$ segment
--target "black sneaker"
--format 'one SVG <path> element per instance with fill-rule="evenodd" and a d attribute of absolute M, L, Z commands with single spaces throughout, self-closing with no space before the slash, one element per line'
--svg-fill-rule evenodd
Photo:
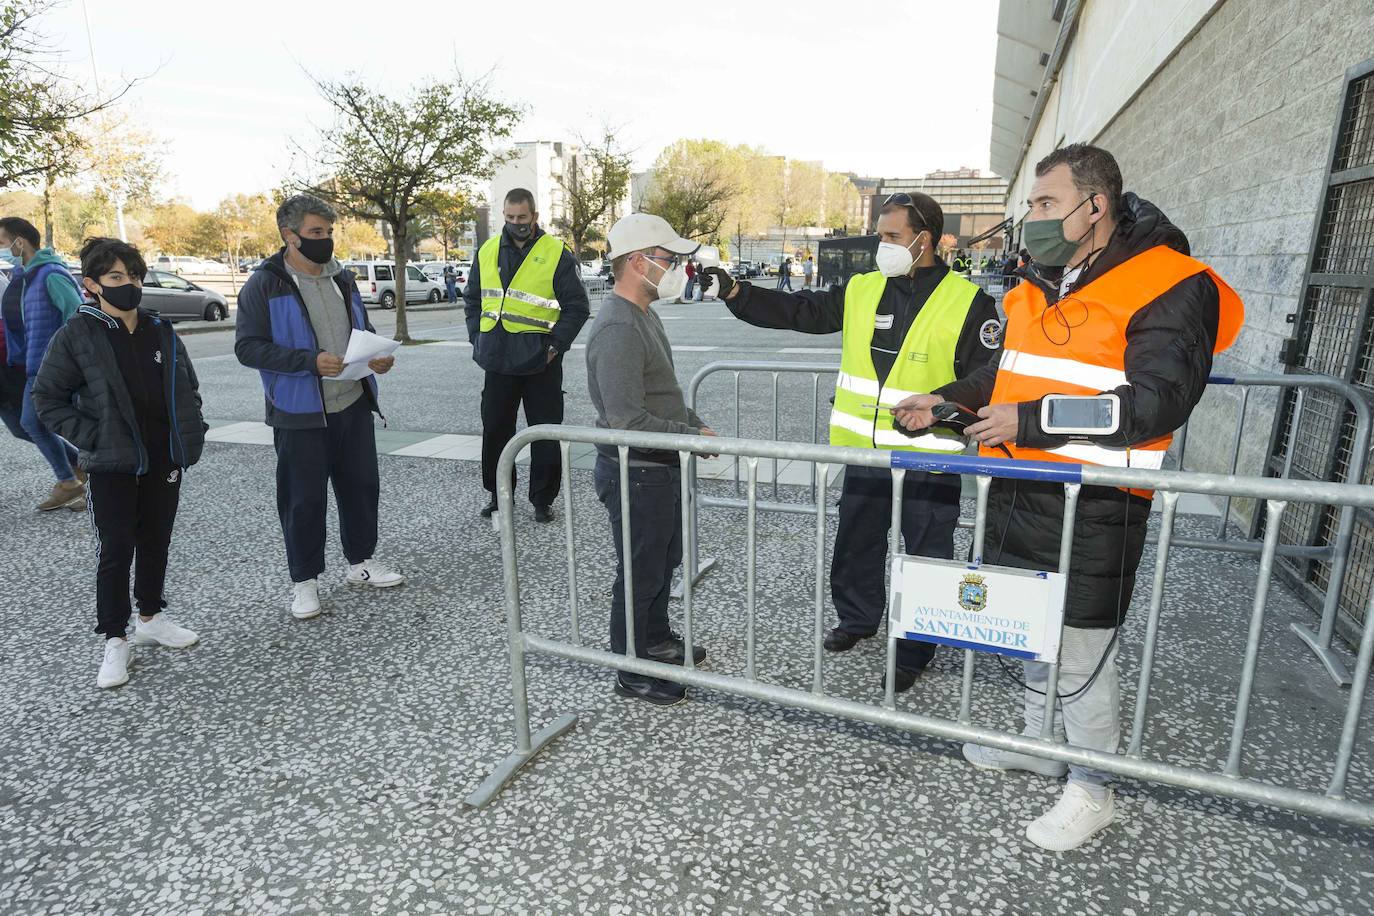
<path fill-rule="evenodd" d="M 923 669 L 913 669 L 899 667 L 895 668 L 894 693 L 903 693 L 911 689 L 921 675 Z M 886 675 L 884 674 L 880 680 L 880 689 L 886 691 Z"/>
<path fill-rule="evenodd" d="M 835 628 L 830 631 L 825 638 L 823 644 L 825 650 L 831 652 L 845 652 L 851 650 L 860 640 L 871 638 L 873 634 L 864 635 L 852 633 Z"/>
<path fill-rule="evenodd" d="M 498 500 L 493 496 L 490 501 L 480 512 L 481 517 L 490 519 L 495 514 L 498 509 Z"/>
<path fill-rule="evenodd" d="M 653 678 L 643 678 L 633 675 L 622 674 L 617 674 L 614 691 L 620 696 L 640 699 L 660 707 L 676 706 L 686 700 L 686 688 L 682 685 Z"/>
<path fill-rule="evenodd" d="M 543 523 L 549 523 L 554 521 L 554 515 L 550 506 L 546 505 L 536 505 L 534 508 L 534 517 L 536 522 Z"/>
<path fill-rule="evenodd" d="M 674 634 L 667 639 L 655 645 L 647 647 L 646 653 L 649 658 L 656 661 L 679 666 L 685 664 L 685 643 L 681 637 Z M 695 665 L 700 665 L 707 659 L 707 651 L 699 645 L 693 645 L 693 659 Z"/>

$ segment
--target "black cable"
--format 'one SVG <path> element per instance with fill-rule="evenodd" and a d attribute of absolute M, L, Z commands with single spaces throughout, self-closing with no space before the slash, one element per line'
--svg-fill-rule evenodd
<path fill-rule="evenodd" d="M 1119 569 L 1117 606 L 1117 618 L 1112 637 L 1087 681 L 1073 692 L 1057 696 L 1057 704 L 1062 707 L 1063 701 L 1074 697 L 1090 688 L 1095 682 L 1119 638 L 1119 631 L 1124 622 L 1125 610 L 1122 606 L 1124 595 L 1124 569 L 1127 551 L 1127 537 L 1129 522 L 1130 493 L 1123 490 L 1122 547 Z M 1013 480 L 1013 491 L 1007 519 L 999 543 L 997 564 L 1001 561 L 1007 534 L 1014 516 L 1020 480 Z M 1010 679 L 1024 689 L 1045 697 L 1046 692 L 1031 687 L 1012 672 L 1000 654 L 995 654 L 1002 672 Z"/>

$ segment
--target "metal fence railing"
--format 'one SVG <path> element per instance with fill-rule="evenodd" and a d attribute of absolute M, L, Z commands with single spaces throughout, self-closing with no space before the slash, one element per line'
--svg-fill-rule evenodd
<path fill-rule="evenodd" d="M 504 450 L 498 472 L 499 523 L 515 715 L 515 749 L 467 799 L 474 806 L 487 804 L 527 761 L 577 721 L 574 713 L 563 714 L 535 733 L 531 731 L 526 684 L 526 655 L 536 653 L 954 741 L 963 741 L 1104 770 L 1114 774 L 1374 827 L 1374 801 L 1347 798 L 1346 789 L 1374 653 L 1374 596 L 1365 622 L 1328 780 L 1324 792 L 1247 777 L 1243 767 L 1247 726 L 1282 518 L 1291 502 L 1374 508 L 1374 488 L 1322 482 L 993 459 L 791 443 L 537 425 L 518 434 Z M 981 563 L 992 477 L 1062 483 L 1066 497 L 1058 572 L 1068 574 L 1073 554 L 1075 505 L 1082 485 L 1152 489 L 1162 495 L 1163 509 L 1130 738 L 1125 754 L 1107 753 L 1052 741 L 1059 667 L 1050 663 L 1044 729 L 1038 737 L 987 727 L 973 722 L 974 653 L 965 650 L 958 716 L 950 718 L 898 709 L 893 695 L 896 642 L 887 626 L 886 691 L 881 704 L 867 704 L 826 694 L 824 680 L 825 557 L 828 520 L 824 499 L 815 501 L 814 607 L 810 630 L 812 666 L 809 684 L 785 685 L 759 681 L 755 665 L 755 576 L 745 578 L 745 673 L 734 675 L 703 671 L 691 663 L 696 636 L 692 577 L 685 577 L 682 611 L 685 665 L 680 667 L 583 645 L 576 610 L 578 589 L 572 500 L 566 506 L 568 584 L 575 612 L 569 621 L 570 639 L 552 639 L 525 630 L 510 473 L 520 449 L 534 441 L 558 441 L 564 452 L 564 492 L 572 492 L 567 460 L 570 443 L 589 443 L 618 450 L 626 596 L 633 596 L 628 470 L 630 447 L 678 452 L 683 500 L 689 499 L 692 459 L 707 452 L 746 459 L 746 561 L 753 572 L 757 562 L 758 461 L 777 458 L 813 462 L 822 480 L 832 464 L 890 469 L 893 480 L 891 550 L 898 553 L 902 482 L 908 469 L 975 475 L 978 484 L 971 560 Z M 1147 756 L 1142 739 L 1149 729 L 1150 696 L 1167 573 L 1180 494 L 1265 500 L 1266 523 L 1224 763 L 1218 770 Z M 625 601 L 627 644 L 633 646 L 633 600 Z M 690 539 L 691 517 L 684 511 L 682 536 Z"/>
<path fill-rule="evenodd" d="M 1351 459 L 1343 483 L 1358 484 L 1363 481 L 1371 444 L 1371 410 L 1368 401 L 1355 386 L 1332 378 L 1304 375 L 1255 375 L 1247 376 L 1211 376 L 1208 390 L 1235 393 L 1236 417 L 1227 448 L 1230 457 L 1224 474 L 1237 475 L 1245 434 L 1246 412 L 1254 388 L 1296 389 L 1296 403 L 1289 425 L 1296 432 L 1303 413 L 1304 391 L 1320 390 L 1340 395 L 1347 401 L 1355 417 Z M 822 377 L 838 373 L 836 365 L 810 362 L 722 361 L 704 365 L 692 378 L 687 389 L 687 405 L 700 410 L 701 388 L 711 377 L 728 372 L 733 384 L 732 430 L 735 437 L 743 436 L 740 378 L 743 373 L 756 373 L 771 377 L 771 427 L 764 417 L 764 434 L 778 440 L 783 409 L 780 402 L 780 378 L 789 375 L 811 376 L 811 444 L 820 444 L 828 435 L 829 394 L 822 398 Z M 1343 506 L 1339 514 L 1335 539 L 1330 545 L 1283 544 L 1278 547 L 1280 556 L 1331 563 L 1331 572 L 1322 601 L 1321 619 L 1316 629 L 1295 623 L 1290 629 L 1313 651 L 1338 686 L 1348 686 L 1351 674 L 1332 646 L 1342 590 L 1348 573 L 1356 511 L 1354 506 Z M 717 564 L 713 558 L 700 558 L 696 540 L 697 514 L 701 508 L 742 509 L 740 461 L 734 458 L 734 497 L 702 494 L 695 472 L 691 481 L 691 500 L 684 510 L 691 516 L 693 536 L 687 547 L 684 577 L 690 574 L 695 584 Z M 1232 507 L 1232 497 L 1222 496 L 1218 521 L 1212 538 L 1174 538 L 1173 547 L 1258 555 L 1262 549 L 1262 538 L 1229 538 L 1227 526 Z M 758 511 L 812 514 L 819 496 L 815 474 L 811 476 L 809 502 L 780 501 L 776 459 L 772 469 L 772 500 L 758 503 Z M 1179 469 L 1184 471 L 1189 428 L 1186 423 L 1178 432 L 1174 449 Z M 1292 450 L 1279 478 L 1290 478 Z M 961 519 L 960 527 L 973 528 L 973 519 Z M 803 402 L 795 410 L 807 410 Z"/>

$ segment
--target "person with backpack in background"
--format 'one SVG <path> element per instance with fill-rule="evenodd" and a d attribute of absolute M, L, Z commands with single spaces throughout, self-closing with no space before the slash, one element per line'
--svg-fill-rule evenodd
<path fill-rule="evenodd" d="M 36 505 L 37 510 L 45 512 L 67 507 L 75 511 L 86 511 L 85 474 L 77 465 L 77 449 L 54 434 L 42 422 L 32 400 L 33 383 L 51 338 L 82 305 L 82 296 L 63 259 L 50 248 L 42 248 L 40 232 L 27 220 L 17 217 L 0 218 L 0 248 L 7 248 L 18 261 L 0 303 L 5 341 L 5 368 L 17 379 L 16 366 L 25 372 L 19 398 L 19 428 L 25 434 L 21 437 L 33 443 L 50 466 L 56 480 L 48 497 Z"/>

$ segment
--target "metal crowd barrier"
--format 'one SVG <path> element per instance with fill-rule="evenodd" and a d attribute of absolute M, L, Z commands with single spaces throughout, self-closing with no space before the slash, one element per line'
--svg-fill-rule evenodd
<path fill-rule="evenodd" d="M 1361 485 L 1369 456 L 1371 437 L 1371 405 L 1355 386 L 1332 378 L 1302 375 L 1216 376 L 1209 377 L 1209 385 L 1237 393 L 1237 414 L 1230 445 L 1229 475 L 1236 476 L 1244 438 L 1244 420 L 1252 387 L 1296 388 L 1296 402 L 1289 424 L 1289 442 L 1295 442 L 1304 408 L 1304 392 L 1318 389 L 1343 396 L 1355 414 L 1351 459 L 1343 482 Z M 1332 563 L 1317 631 L 1295 622 L 1290 628 L 1313 652 L 1339 687 L 1351 684 L 1348 668 L 1332 648 L 1341 594 L 1347 573 L 1355 523 L 1355 506 L 1343 506 L 1338 521 L 1336 539 L 1331 546 L 1280 545 L 1279 556 Z M 785 374 L 810 374 L 812 383 L 812 445 L 822 442 L 822 429 L 829 430 L 821 418 L 821 375 L 838 373 L 836 365 L 804 362 L 720 361 L 704 365 L 689 381 L 687 405 L 698 408 L 700 388 L 709 377 L 726 371 L 733 375 L 733 435 L 741 436 L 740 374 L 750 372 L 772 374 L 772 439 L 778 440 L 780 415 L 779 380 Z M 1262 540 L 1226 538 L 1232 498 L 1225 496 L 1213 538 L 1176 538 L 1172 546 L 1259 556 L 1263 548 Z M 696 531 L 698 510 L 703 507 L 739 509 L 745 507 L 741 498 L 702 495 L 694 471 L 691 482 L 691 501 L 685 508 Z M 773 460 L 773 500 L 757 504 L 760 511 L 813 514 L 818 496 L 816 475 L 811 475 L 811 504 L 778 501 L 777 460 Z M 684 579 L 689 572 L 695 584 L 715 566 L 715 559 L 700 559 L 694 536 L 687 550 Z M 1183 470 L 1188 431 L 1186 422 L 1176 436 L 1179 470 Z M 1294 448 L 1289 448 L 1280 479 L 1290 479 Z M 739 458 L 734 459 L 734 491 L 738 495 L 741 485 Z M 973 528 L 972 518 L 959 520 L 961 528 Z M 681 596 L 681 584 L 674 590 L 674 597 Z"/>
<path fill-rule="evenodd" d="M 577 721 L 575 713 L 562 714 L 535 733 L 531 731 L 526 686 L 526 655 L 537 653 L 944 739 L 978 744 L 1105 770 L 1114 774 L 1374 827 L 1374 803 L 1346 798 L 1346 786 L 1374 653 L 1374 595 L 1370 600 L 1331 775 L 1324 793 L 1247 778 L 1242 771 L 1245 735 L 1282 516 L 1291 501 L 1374 508 L 1374 487 L 1330 483 L 942 455 L 543 425 L 520 432 L 504 450 L 497 473 L 500 535 L 511 660 L 516 739 L 514 750 L 466 800 L 473 807 L 487 804 L 526 762 Z M 1070 573 L 1076 504 L 1082 485 L 1152 489 L 1163 494 L 1164 506 L 1130 740 L 1124 756 L 1052 741 L 1059 673 L 1057 661 L 1049 669 L 1043 730 L 1038 738 L 973 724 L 974 653 L 965 651 L 959 713 L 955 720 L 895 708 L 895 639 L 887 635 L 886 693 L 880 706 L 827 695 L 824 688 L 825 557 L 828 519 L 823 500 L 815 504 L 813 660 L 810 688 L 764 683 L 756 679 L 754 631 L 758 460 L 779 458 L 814 461 L 822 478 L 832 464 L 890 469 L 893 477 L 890 548 L 899 551 L 902 482 L 908 469 L 978 475 L 972 556 L 982 559 L 991 477 L 1062 482 L 1066 496 L 1058 572 Z M 744 457 L 747 469 L 745 673 L 741 676 L 699 671 L 691 661 L 696 638 L 691 577 L 685 578 L 682 613 L 685 665 L 681 667 L 587 647 L 580 640 L 573 501 L 565 503 L 570 604 L 569 642 L 536 635 L 524 630 L 510 475 L 519 450 L 533 441 L 558 440 L 563 451 L 565 492 L 570 492 L 569 445 L 574 442 L 612 446 L 619 455 L 627 645 L 634 646 L 632 547 L 628 450 L 635 447 L 678 452 L 683 500 L 688 498 L 692 457 L 708 453 Z M 1183 493 L 1267 500 L 1267 520 L 1225 765 L 1216 772 L 1144 757 L 1143 750 L 1167 569 L 1179 497 Z M 691 538 L 690 518 L 683 512 L 683 539 Z"/>

